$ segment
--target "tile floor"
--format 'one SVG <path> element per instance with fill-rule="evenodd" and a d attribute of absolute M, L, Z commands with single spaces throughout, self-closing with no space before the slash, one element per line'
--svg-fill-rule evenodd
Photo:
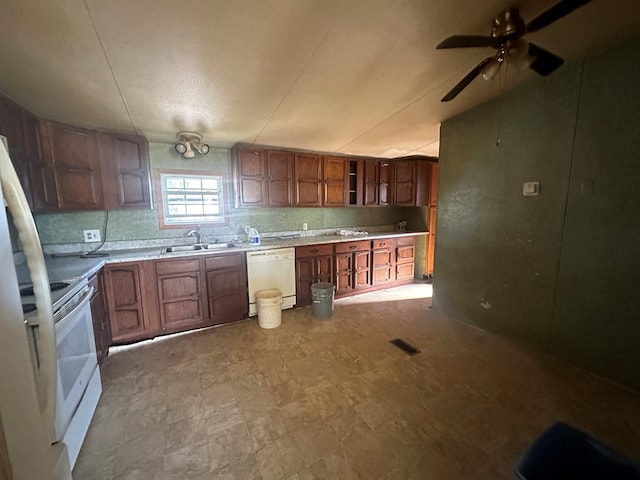
<path fill-rule="evenodd" d="M 74 480 L 170 479 L 290 479 L 509 479 L 512 464 L 527 444 L 555 420 L 561 419 L 589 431 L 632 457 L 640 458 L 640 396 L 473 327 L 430 311 L 430 285 L 414 285 L 337 301 L 332 319 L 315 319 L 310 308 L 284 311 L 280 328 L 262 331 L 254 318 L 214 329 L 156 340 L 112 353 L 103 367 L 104 392 L 74 471 Z M 399 336 L 422 351 L 411 357 L 388 342 Z"/>

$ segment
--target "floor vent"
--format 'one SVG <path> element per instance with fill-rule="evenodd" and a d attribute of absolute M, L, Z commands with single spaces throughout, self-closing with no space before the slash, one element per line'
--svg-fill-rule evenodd
<path fill-rule="evenodd" d="M 397 339 L 391 340 L 390 343 L 404 351 L 411 356 L 420 353 L 420 350 L 417 349 L 412 346 L 403 340 L 399 338 Z"/>

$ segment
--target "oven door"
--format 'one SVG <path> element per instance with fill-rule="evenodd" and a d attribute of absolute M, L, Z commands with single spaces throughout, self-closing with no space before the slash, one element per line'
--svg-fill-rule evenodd
<path fill-rule="evenodd" d="M 88 383 L 97 365 L 97 358 L 91 316 L 90 301 L 93 291 L 93 287 L 85 287 L 75 300 L 71 300 L 75 305 L 60 318 L 55 325 L 55 331 L 57 351 L 57 378 L 56 401 L 55 430 L 56 440 L 62 440 L 74 413 L 84 393 Z"/>

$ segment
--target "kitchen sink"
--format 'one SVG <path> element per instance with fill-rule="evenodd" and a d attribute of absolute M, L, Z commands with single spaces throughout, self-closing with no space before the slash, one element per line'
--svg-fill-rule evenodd
<path fill-rule="evenodd" d="M 215 250 L 231 248 L 236 246 L 232 243 L 216 243 L 214 244 L 200 244 L 184 245 L 163 247 L 161 253 L 165 253 L 186 252 L 190 251 L 211 250 Z"/>

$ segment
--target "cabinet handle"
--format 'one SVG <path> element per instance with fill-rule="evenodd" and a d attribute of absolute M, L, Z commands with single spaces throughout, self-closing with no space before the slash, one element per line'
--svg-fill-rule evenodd
<path fill-rule="evenodd" d="M 353 250 L 357 248 L 356 247 L 355 245 L 351 245 L 350 247 L 349 245 L 349 249 Z"/>
<path fill-rule="evenodd" d="M 309 253 L 315 254 L 319 252 L 319 250 L 318 249 L 314 249 L 309 251 L 311 252 Z"/>

